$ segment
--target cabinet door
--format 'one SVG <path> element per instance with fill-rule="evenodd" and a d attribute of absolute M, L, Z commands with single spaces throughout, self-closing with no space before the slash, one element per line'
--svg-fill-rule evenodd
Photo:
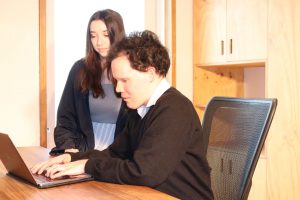
<path fill-rule="evenodd" d="M 244 61 L 266 59 L 267 33 L 267 0 L 227 0 L 227 45 L 226 49 L 227 53 L 227 61 Z"/>
<path fill-rule="evenodd" d="M 195 56 L 200 59 L 195 59 L 195 63 L 203 65 L 213 63 L 224 63 L 225 61 L 224 51 L 225 51 L 224 47 L 226 46 L 226 0 L 195 0 L 194 5 L 198 11 L 193 14 L 195 14 L 194 19 L 197 21 L 194 23 L 196 31 L 194 36 L 195 40 L 193 41 L 199 41 L 198 46 L 199 44 L 199 51 L 196 51 L 200 54 Z"/>

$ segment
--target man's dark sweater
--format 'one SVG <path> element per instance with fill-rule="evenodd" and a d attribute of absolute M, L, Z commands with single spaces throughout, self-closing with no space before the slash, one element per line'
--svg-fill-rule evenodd
<path fill-rule="evenodd" d="M 158 99 L 155 105 L 151 107 L 145 117 L 141 119 L 136 110 L 129 110 L 129 119 L 123 133 L 118 136 L 110 147 L 102 152 L 95 150 L 84 153 L 71 154 L 73 161 L 80 159 L 89 159 L 85 167 L 86 173 L 92 174 L 95 179 L 102 181 L 123 184 L 141 185 L 148 186 L 181 199 L 192 200 L 198 200 L 203 199 L 208 200 L 213 198 L 210 182 L 210 169 L 206 157 L 206 150 L 203 144 L 203 134 L 200 122 L 196 112 L 191 102 L 177 90 L 171 87 Z"/>

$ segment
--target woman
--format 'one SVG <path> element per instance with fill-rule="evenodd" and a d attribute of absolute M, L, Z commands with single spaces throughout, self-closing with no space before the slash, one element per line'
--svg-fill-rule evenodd
<path fill-rule="evenodd" d="M 125 37 L 125 32 L 122 18 L 120 14 L 110 9 L 98 11 L 92 15 L 89 21 L 87 29 L 86 48 L 86 54 L 85 58 L 79 60 L 75 63 L 70 71 L 59 105 L 57 115 L 57 124 L 54 131 L 54 139 L 56 147 L 51 150 L 50 155 L 56 155 L 65 152 L 69 152 L 86 151 L 90 149 L 95 149 L 102 150 L 111 144 L 116 136 L 124 126 L 126 119 L 126 110 L 125 105 L 120 98 L 116 96 L 112 82 L 112 78 L 107 72 L 105 65 L 106 57 L 111 46 Z"/>

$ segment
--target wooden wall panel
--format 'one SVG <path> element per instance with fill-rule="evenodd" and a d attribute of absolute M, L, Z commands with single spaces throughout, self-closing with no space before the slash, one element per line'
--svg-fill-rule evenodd
<path fill-rule="evenodd" d="M 214 96 L 226 96 L 239 97 L 243 97 L 244 91 L 244 87 L 243 83 L 244 77 L 244 68 L 222 68 L 224 67 L 207 68 L 195 67 L 194 72 L 194 82 L 199 84 L 194 84 L 194 104 L 201 106 L 205 106 L 210 99 Z"/>
<path fill-rule="evenodd" d="M 46 0 L 39 0 L 39 66 L 39 72 L 40 70 L 39 77 L 39 88 L 40 86 L 39 93 L 40 121 L 40 145 L 44 147 L 47 147 L 47 81 L 46 76 L 47 78 L 46 70 L 47 72 L 46 63 L 46 11 Z"/>
<path fill-rule="evenodd" d="M 267 163 L 265 158 L 260 158 L 257 164 L 252 180 L 252 184 L 250 192 L 248 198 L 248 200 L 265 200 L 267 199 L 266 190 L 266 163 Z"/>
<path fill-rule="evenodd" d="M 269 40 L 268 63 L 266 71 L 267 75 L 267 97 L 278 97 L 278 105 L 270 132 L 267 141 L 267 195 L 269 200 L 287 200 L 285 199 L 293 200 L 300 199 L 300 108 L 300 19 L 300 0 L 269 0 L 269 10 L 268 27 L 269 31 L 268 36 Z"/>

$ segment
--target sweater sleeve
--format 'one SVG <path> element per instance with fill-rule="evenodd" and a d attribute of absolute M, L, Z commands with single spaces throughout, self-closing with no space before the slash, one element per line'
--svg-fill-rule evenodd
<path fill-rule="evenodd" d="M 80 65 L 83 65 L 81 60 L 74 64 L 69 74 L 62 94 L 57 112 L 57 123 L 54 132 L 54 140 L 57 148 L 62 149 L 73 148 L 77 148 L 79 147 L 75 144 L 80 140 L 78 132 L 77 134 L 78 118 L 75 107 L 75 79 L 78 73 Z"/>
<path fill-rule="evenodd" d="M 116 183 L 127 184 L 142 185 L 154 187 L 164 182 L 180 163 L 187 152 L 189 144 L 192 142 L 194 136 L 202 134 L 200 122 L 191 103 L 186 98 L 173 98 L 162 98 L 156 104 L 147 114 L 140 124 L 138 132 L 143 134 L 134 134 L 135 130 L 129 127 L 130 137 L 127 141 L 130 141 L 127 148 L 133 148 L 133 155 L 125 158 L 108 156 L 102 156 L 90 158 L 86 164 L 85 168 L 86 172 L 91 174 L 98 180 Z"/>

